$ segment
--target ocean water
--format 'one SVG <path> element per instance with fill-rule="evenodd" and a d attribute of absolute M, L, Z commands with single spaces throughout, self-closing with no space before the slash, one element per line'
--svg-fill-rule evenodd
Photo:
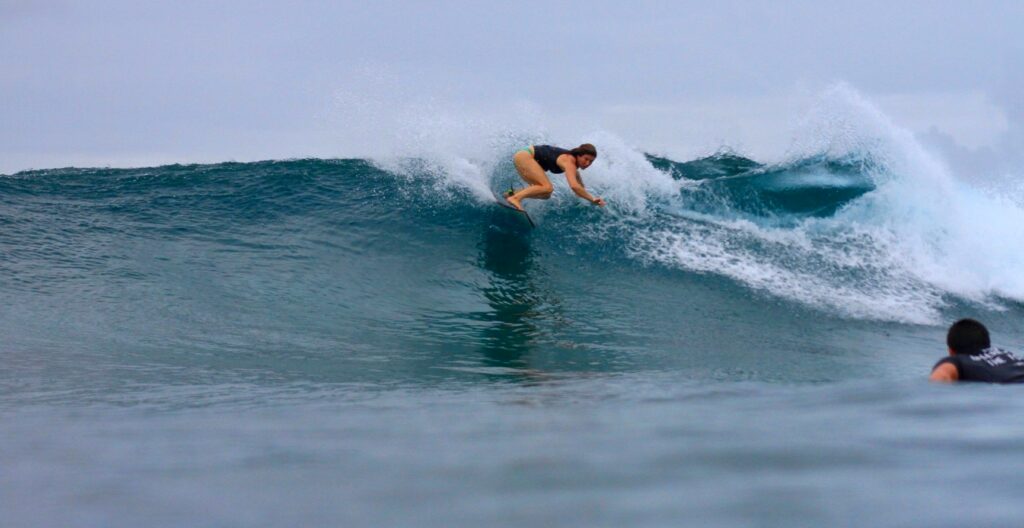
<path fill-rule="evenodd" d="M 610 204 L 601 210 L 574 199 L 561 181 L 552 200 L 527 203 L 538 227 L 495 205 L 490 193 L 516 181 L 508 156 L 530 136 L 496 141 L 475 158 L 444 153 L 388 159 L 293 160 L 121 169 L 71 168 L 27 171 L 0 177 L 0 526 L 1020 526 L 1024 473 L 1018 452 L 1024 437 L 1024 399 L 1014 386 L 930 385 L 925 376 L 944 352 L 945 329 L 955 318 L 975 316 L 990 326 L 996 344 L 1015 350 L 1024 345 L 1024 207 L 1014 189 L 993 189 L 950 173 L 937 158 L 868 107 L 856 131 L 813 128 L 790 153 L 768 164 L 729 150 L 687 161 L 652 155 L 599 133 L 600 160 L 583 175 L 588 186 Z"/>

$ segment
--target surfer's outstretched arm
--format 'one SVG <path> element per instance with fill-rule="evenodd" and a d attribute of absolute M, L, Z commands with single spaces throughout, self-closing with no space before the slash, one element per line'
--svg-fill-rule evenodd
<path fill-rule="evenodd" d="M 598 206 L 604 206 L 605 202 L 602 198 L 591 195 L 585 188 L 579 176 L 575 163 L 569 162 L 564 167 L 567 180 L 572 191 L 578 196 Z"/>

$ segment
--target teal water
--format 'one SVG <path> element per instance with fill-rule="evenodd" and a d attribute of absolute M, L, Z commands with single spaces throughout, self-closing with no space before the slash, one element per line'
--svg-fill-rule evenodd
<path fill-rule="evenodd" d="M 646 156 L 621 184 L 622 164 L 587 171 L 587 183 L 610 202 L 607 210 L 583 206 L 560 187 L 551 201 L 529 205 L 539 227 L 530 230 L 516 214 L 495 206 L 488 192 L 512 181 L 508 163 L 491 164 L 467 177 L 416 159 L 396 165 L 359 160 L 304 160 L 126 169 L 59 169 L 0 176 L 0 355 L 0 526 L 273 526 L 302 524 L 356 526 L 632 526 L 1017 525 L 1024 515 L 1012 502 L 1024 489 L 1012 452 L 1024 435 L 1016 388 L 928 385 L 924 377 L 944 351 L 944 328 L 957 317 L 977 316 L 991 328 L 996 343 L 1012 349 L 1024 342 L 1021 286 L 1012 267 L 1024 254 L 1020 240 L 970 234 L 972 260 L 963 265 L 952 249 L 967 240 L 927 209 L 940 201 L 911 175 L 867 157 L 809 158 L 772 166 L 724 153 L 686 163 Z M 1017 206 L 1004 204 L 992 230 L 1017 233 Z M 983 196 L 962 191 L 971 217 L 994 208 Z"/>

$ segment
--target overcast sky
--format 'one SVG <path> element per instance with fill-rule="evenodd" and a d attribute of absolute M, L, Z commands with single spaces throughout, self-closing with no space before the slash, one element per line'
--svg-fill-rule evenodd
<path fill-rule="evenodd" d="M 724 144 L 748 149 L 753 156 L 779 147 L 779 127 L 799 113 L 802 100 L 836 82 L 845 82 L 903 126 L 960 159 L 996 151 L 1008 156 L 1023 144 L 1024 1 L 963 1 L 797 2 L 775 1 L 658 2 L 586 1 L 342 1 L 338 2 L 180 1 L 0 1 L 0 172 L 71 165 L 118 166 L 315 156 L 340 157 L 371 155 L 390 147 L 385 128 L 406 120 L 429 120 L 430 113 L 408 114 L 431 105 L 478 120 L 514 120 L 521 130 L 535 119 L 538 130 L 606 130 L 643 149 L 681 155 Z"/>

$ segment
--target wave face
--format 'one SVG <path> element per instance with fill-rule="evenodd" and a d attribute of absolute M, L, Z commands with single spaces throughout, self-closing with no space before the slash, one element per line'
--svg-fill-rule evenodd
<path fill-rule="evenodd" d="M 319 326 L 325 339 L 338 324 L 370 331 L 415 333 L 430 330 L 421 313 L 458 314 L 467 332 L 474 318 L 507 310 L 554 310 L 559 303 L 587 304 L 590 288 L 615 282 L 626 271 L 633 278 L 667 273 L 679 283 L 725 289 L 737 305 L 752 297 L 767 303 L 783 302 L 833 318 L 935 324 L 946 306 L 975 302 L 997 310 L 1024 300 L 1024 282 L 1016 272 L 1024 262 L 1024 207 L 958 183 L 937 167 L 898 166 L 874 153 L 818 154 L 768 166 L 729 152 L 682 163 L 613 147 L 607 161 L 585 174 L 588 184 L 611 204 L 605 211 L 574 200 L 562 182 L 552 200 L 528 202 L 539 227 L 531 231 L 493 203 L 489 189 L 501 189 L 516 179 L 509 163 L 497 162 L 485 169 L 466 160 L 459 171 L 435 160 L 305 160 L 127 169 L 66 169 L 26 172 L 0 178 L 1 272 L 12 280 L 3 285 L 4 293 L 41 312 L 63 305 L 82 305 L 74 325 L 81 329 L 129 326 L 151 344 L 174 342 L 188 326 L 225 348 L 246 328 L 298 324 L 314 339 Z M 656 294 L 670 304 L 692 296 L 689 286 L 672 287 L 672 278 L 655 292 L 623 289 L 615 300 L 628 309 Z M 566 292 L 537 278 L 571 268 L 581 291 Z M 131 314 L 85 308 L 95 302 L 131 306 Z M 22 313 L 13 320 L 32 327 L 32 313 Z"/>

